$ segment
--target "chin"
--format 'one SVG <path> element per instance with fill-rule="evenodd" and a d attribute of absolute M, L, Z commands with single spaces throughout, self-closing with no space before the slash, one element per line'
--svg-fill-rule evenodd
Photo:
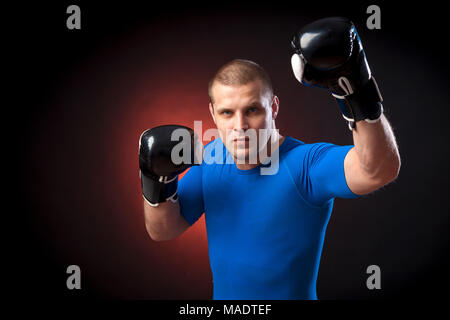
<path fill-rule="evenodd" d="M 252 150 L 248 148 L 242 148 L 240 149 L 234 149 L 233 155 L 235 159 L 236 160 L 238 160 L 242 165 L 244 161 L 245 164 L 256 164 L 257 162 L 257 154 L 256 150 Z"/>

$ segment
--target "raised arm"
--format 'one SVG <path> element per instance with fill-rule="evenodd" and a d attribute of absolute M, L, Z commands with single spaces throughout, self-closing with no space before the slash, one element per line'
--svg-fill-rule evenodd
<path fill-rule="evenodd" d="M 396 141 L 391 126 L 386 118 L 383 114 L 378 122 L 372 123 L 364 121 L 357 122 L 356 126 L 353 130 L 353 138 L 355 147 L 349 151 L 344 161 L 344 167 L 347 183 L 350 189 L 356 194 L 367 194 L 391 182 L 397 178 L 400 168 L 400 157 Z"/>
<path fill-rule="evenodd" d="M 361 41 L 355 27 L 351 21 L 342 17 L 332 17 L 318 20 L 311 23 L 302 28 L 294 37 L 292 44 L 295 51 L 291 59 L 294 75 L 303 84 L 328 89 L 336 100 L 349 127 L 353 134 L 354 146 L 347 154 L 344 163 L 345 177 L 350 190 L 356 194 L 367 194 L 394 180 L 398 175 L 400 167 L 400 157 L 392 129 L 387 119 L 383 114 L 382 97 L 375 79 L 372 75 Z"/>

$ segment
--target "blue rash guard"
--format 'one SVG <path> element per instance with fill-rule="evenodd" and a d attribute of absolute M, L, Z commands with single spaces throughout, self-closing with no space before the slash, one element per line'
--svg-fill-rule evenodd
<path fill-rule="evenodd" d="M 279 164 L 277 174 L 261 175 L 261 166 L 248 170 L 239 170 L 220 139 L 215 139 L 205 147 L 205 154 L 202 164 L 191 168 L 179 182 L 178 192 L 181 213 L 189 224 L 194 224 L 205 212 L 205 218 L 211 267 L 213 279 L 213 299 L 219 300 L 300 299 L 317 299 L 316 290 L 316 282 L 326 228 L 330 217 L 335 197 L 346 198 L 354 198 L 358 197 L 347 186 L 344 171 L 344 159 L 347 153 L 353 146 L 338 146 L 328 143 L 306 144 L 291 137 L 286 137 L 279 149 Z M 220 150 L 223 161 L 211 161 L 215 156 L 216 150 Z"/>

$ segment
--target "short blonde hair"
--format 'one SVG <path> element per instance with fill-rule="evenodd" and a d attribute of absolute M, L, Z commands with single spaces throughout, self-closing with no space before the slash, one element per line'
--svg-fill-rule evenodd
<path fill-rule="evenodd" d="M 221 67 L 210 81 L 208 87 L 208 93 L 211 104 L 213 103 L 212 88 L 215 82 L 230 86 L 237 86 L 246 84 L 259 79 L 267 89 L 271 96 L 273 95 L 273 89 L 271 80 L 266 71 L 259 65 L 253 61 L 241 59 L 236 59 L 227 63 Z"/>

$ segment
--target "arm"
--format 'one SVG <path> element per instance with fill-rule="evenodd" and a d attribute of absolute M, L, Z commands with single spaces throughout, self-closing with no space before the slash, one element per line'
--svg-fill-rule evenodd
<path fill-rule="evenodd" d="M 367 194 L 394 180 L 398 175 L 400 167 L 400 158 L 396 141 L 391 126 L 386 118 L 383 114 L 378 122 L 373 123 L 369 123 L 365 121 L 358 121 L 355 128 L 352 130 L 354 143 L 355 147 L 349 151 L 344 161 L 344 168 L 346 180 L 351 191 L 358 195 Z"/>
<path fill-rule="evenodd" d="M 293 39 L 292 45 L 295 50 L 291 60 L 295 77 L 303 84 L 328 89 L 335 98 L 352 132 L 355 147 L 348 152 L 344 161 L 344 168 L 347 185 L 353 193 L 361 195 L 369 193 L 392 181 L 397 177 L 400 166 L 400 159 L 395 139 L 391 127 L 383 114 L 382 97 L 377 84 L 371 73 L 361 41 L 355 27 L 351 21 L 342 17 L 332 17 L 318 20 L 303 27 Z"/>
<path fill-rule="evenodd" d="M 180 212 L 179 202 L 178 201 L 174 203 L 169 201 L 161 203 L 156 207 L 152 206 L 144 199 L 143 203 L 145 223 L 146 229 L 150 237 L 155 241 L 164 241 L 174 239 L 180 235 L 190 227 L 188 223 L 183 217 Z"/>
<path fill-rule="evenodd" d="M 174 125 L 165 125 L 146 130 L 141 136 L 139 144 L 139 163 L 142 191 L 144 199 L 144 213 L 146 230 L 152 239 L 156 241 L 170 240 L 180 235 L 190 226 L 181 214 L 178 198 L 178 175 L 186 170 L 193 165 L 197 165 L 195 149 L 198 144 L 197 137 L 190 128 Z M 176 150 L 180 150 L 182 146 L 183 155 L 187 155 L 186 159 L 183 158 L 181 162 L 177 158 Z M 180 133 L 185 136 L 182 141 L 176 140 Z"/>

